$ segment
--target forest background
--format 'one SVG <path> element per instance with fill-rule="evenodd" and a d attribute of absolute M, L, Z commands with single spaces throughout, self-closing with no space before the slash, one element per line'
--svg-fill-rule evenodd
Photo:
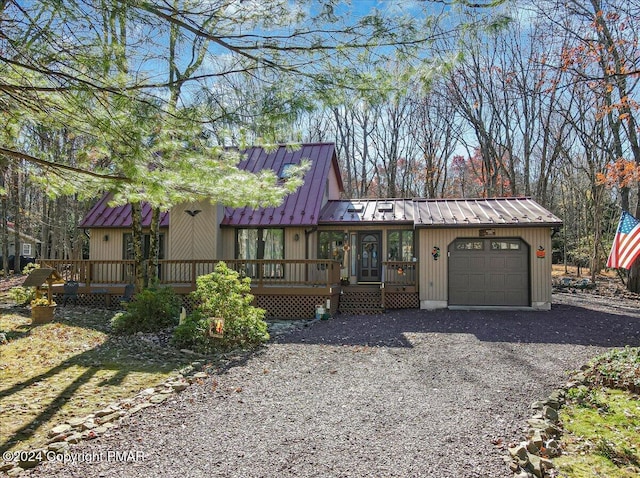
<path fill-rule="evenodd" d="M 622 209 L 640 217 L 638 201 L 640 146 L 638 135 L 640 0 L 488 1 L 482 2 L 422 0 L 390 1 L 183 0 L 106 0 L 30 1 L 0 0 L 0 225 L 1 256 L 8 257 L 8 242 L 20 243 L 19 232 L 42 240 L 39 257 L 80 259 L 87 254 L 87 237 L 76 225 L 103 191 L 112 191 L 118 203 L 148 201 L 159 211 L 181 201 L 207 198 L 230 205 L 244 203 L 257 206 L 275 203 L 292 189 L 279 188 L 275 176 L 248 177 L 233 168 L 239 158 L 224 147 L 274 143 L 335 142 L 348 197 L 463 197 L 530 196 L 565 220 L 554 246 L 567 261 L 591 267 L 594 274 L 603 267 Z M 639 289 L 637 266 L 630 272 L 629 287 Z"/>

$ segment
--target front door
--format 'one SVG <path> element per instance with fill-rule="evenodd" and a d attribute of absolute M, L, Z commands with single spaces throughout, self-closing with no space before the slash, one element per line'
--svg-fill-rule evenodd
<path fill-rule="evenodd" d="M 358 238 L 358 257 L 359 261 L 358 276 L 358 281 L 363 282 L 381 282 L 380 254 L 381 246 L 381 232 L 360 232 Z"/>

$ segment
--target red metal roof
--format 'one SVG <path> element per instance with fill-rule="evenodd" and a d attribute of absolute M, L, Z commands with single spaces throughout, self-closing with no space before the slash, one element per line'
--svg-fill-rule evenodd
<path fill-rule="evenodd" d="M 305 144 L 296 149 L 282 145 L 273 150 L 267 151 L 260 147 L 253 147 L 244 151 L 245 159 L 239 163 L 238 168 L 255 173 L 269 168 L 279 174 L 283 165 L 288 163 L 299 164 L 303 159 L 310 160 L 310 168 L 304 178 L 304 184 L 295 192 L 286 197 L 279 207 L 260 208 L 255 210 L 251 208 L 225 208 L 225 214 L 221 224 L 225 226 L 255 226 L 316 225 L 318 220 L 324 197 L 325 189 L 332 165 L 334 166 L 338 188 L 343 190 L 334 143 L 316 143 L 314 144 Z M 112 196 L 106 193 L 81 221 L 79 228 L 98 228 L 131 227 L 131 205 L 111 207 L 108 204 Z M 152 210 L 147 203 L 142 204 L 143 227 L 149 227 Z M 169 227 L 169 212 L 161 214 L 161 227 Z"/>
<path fill-rule="evenodd" d="M 110 207 L 109 204 L 112 198 L 111 194 L 105 193 L 102 197 L 84 217 L 79 226 L 81 228 L 127 228 L 131 227 L 131 206 L 127 204 L 122 206 Z M 142 223 L 143 227 L 149 227 L 151 222 L 152 208 L 146 203 L 142 203 Z M 160 214 L 160 227 L 169 227 L 169 213 L 165 212 Z"/>
<path fill-rule="evenodd" d="M 225 214 L 221 226 L 252 227 L 307 226 L 316 225 L 320 216 L 320 212 L 325 194 L 325 190 L 332 163 L 336 172 L 339 189 L 343 190 L 342 180 L 339 175 L 339 170 L 334 143 L 316 143 L 314 144 L 304 144 L 300 148 L 293 150 L 289 147 L 281 146 L 271 151 L 266 151 L 260 147 L 254 147 L 245 151 L 246 159 L 239 164 L 239 168 L 252 172 L 256 172 L 270 168 L 278 174 L 284 164 L 299 164 L 304 158 L 310 162 L 310 168 L 305 175 L 303 185 L 295 192 L 285 197 L 284 202 L 280 206 L 255 209 L 247 207 L 239 208 L 225 208 Z"/>

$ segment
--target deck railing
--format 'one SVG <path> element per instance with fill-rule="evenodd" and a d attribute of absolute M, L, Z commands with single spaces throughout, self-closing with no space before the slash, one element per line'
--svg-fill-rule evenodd
<path fill-rule="evenodd" d="M 340 283 L 340 263 L 332 260 L 281 260 L 224 260 L 230 268 L 236 270 L 244 277 L 251 277 L 253 286 L 260 287 L 274 285 L 307 287 L 332 286 Z M 116 285 L 133 283 L 135 279 L 135 262 L 131 260 L 50 260 L 45 259 L 37 261 L 43 266 L 56 269 L 64 281 L 73 280 L 89 286 L 93 284 L 111 284 Z M 197 277 L 213 272 L 218 260 L 160 260 L 158 273 L 161 284 L 195 287 Z"/>
<path fill-rule="evenodd" d="M 418 268 L 418 262 L 412 261 L 383 261 L 383 280 L 387 285 L 410 286 L 417 286 Z"/>

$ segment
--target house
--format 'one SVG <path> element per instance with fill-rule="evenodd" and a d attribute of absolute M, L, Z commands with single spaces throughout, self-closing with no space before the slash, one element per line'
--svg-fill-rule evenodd
<path fill-rule="evenodd" d="M 20 246 L 20 254 L 21 258 L 19 271 L 27 264 L 34 261 L 34 260 L 39 254 L 41 241 L 29 235 L 19 232 Z M 9 221 L 7 229 L 8 245 L 9 268 L 14 269 L 14 259 L 16 255 L 15 234 L 14 224 Z M 0 267 L 2 267 L 2 259 L 0 256 Z"/>
<path fill-rule="evenodd" d="M 300 189 L 287 197 L 280 206 L 259 209 L 222 207 L 205 203 L 190 203 L 177 206 L 161 216 L 161 249 L 160 280 L 183 294 L 194 288 L 196 276 L 209 272 L 219 259 L 251 278 L 256 303 L 274 317 L 311 317 L 320 305 L 332 311 L 372 311 L 395 308 L 496 307 L 519 307 L 545 310 L 551 308 L 551 236 L 562 225 L 561 220 L 529 198 L 463 199 L 402 199 L 394 198 L 351 200 L 343 197 L 343 186 L 334 145 L 330 143 L 304 144 L 295 151 L 282 146 L 270 152 L 256 146 L 249 149 L 239 167 L 254 172 L 268 167 L 282 175 L 288 165 L 309 159 L 311 166 Z M 103 289 L 114 282 L 122 286 L 132 280 L 130 207 L 109 207 L 109 195 L 104 195 L 80 223 L 90 235 L 90 266 L 77 264 L 77 270 L 92 271 L 82 279 Z M 146 204 L 143 208 L 143 226 L 149 228 L 151 210 Z"/>

